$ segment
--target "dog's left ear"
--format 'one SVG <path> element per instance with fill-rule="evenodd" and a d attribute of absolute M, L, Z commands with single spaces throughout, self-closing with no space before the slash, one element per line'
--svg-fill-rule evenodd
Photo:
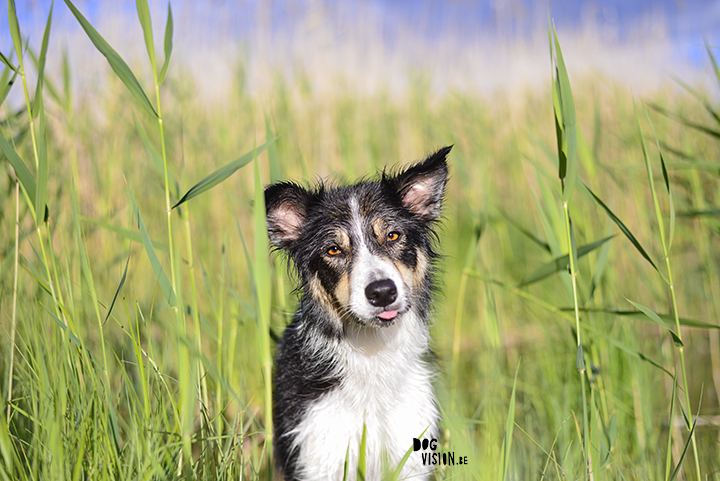
<path fill-rule="evenodd" d="M 441 212 L 441 208 L 448 177 L 448 167 L 446 158 L 453 146 L 452 145 L 443 148 L 432 154 L 422 161 L 408 168 L 389 180 L 398 194 L 404 206 L 424 220 L 429 221 L 437 219 Z"/>

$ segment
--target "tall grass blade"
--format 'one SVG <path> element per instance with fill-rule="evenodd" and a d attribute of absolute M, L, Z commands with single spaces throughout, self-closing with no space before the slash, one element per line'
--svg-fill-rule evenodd
<path fill-rule="evenodd" d="M 366 477 L 366 442 L 367 430 L 366 425 L 367 424 L 363 423 L 362 435 L 359 447 L 358 463 L 357 468 L 357 481 L 365 481 Z"/>
<path fill-rule="evenodd" d="M 143 244 L 161 289 L 168 303 L 172 307 L 179 307 L 176 295 L 174 291 L 171 283 L 161 264 L 151 241 L 143 220 L 138 206 L 130 190 L 129 186 L 127 186 L 128 193 L 132 202 L 134 214 L 138 221 L 138 226 Z"/>
<path fill-rule="evenodd" d="M 504 212 L 500 210 L 500 215 L 513 227 L 523 234 L 525 236 L 536 244 L 541 248 L 551 254 L 551 249 L 549 243 L 543 240 L 526 229 L 516 222 L 511 218 Z"/>
<path fill-rule="evenodd" d="M 142 123 L 138 120 L 136 116 L 133 116 L 136 128 L 146 148 L 150 154 L 154 165 L 160 174 L 163 174 L 163 169 L 164 169 L 162 157 L 160 153 L 154 146 L 151 141 Z"/>
<path fill-rule="evenodd" d="M 672 439 L 675 399 L 676 399 L 677 381 L 674 377 L 673 380 L 673 386 L 672 395 L 670 399 L 670 410 L 668 420 L 669 424 L 666 457 L 665 480 L 667 481 L 670 475 L 670 471 L 672 464 Z"/>
<path fill-rule="evenodd" d="M 88 253 L 85 247 L 79 221 L 78 206 L 76 195 L 75 186 L 73 182 L 71 193 L 74 226 L 78 250 L 80 254 L 81 268 L 88 289 L 91 297 L 93 309 L 97 318 L 100 330 L 101 346 L 103 350 L 103 369 L 107 374 L 107 363 L 105 355 L 105 347 L 103 338 L 101 317 L 99 310 L 99 304 Z"/>
<path fill-rule="evenodd" d="M 568 202 L 573 191 L 576 178 L 577 166 L 577 154 L 578 150 L 574 101 L 567 72 L 557 34 L 556 28 L 554 31 L 554 40 L 556 59 L 556 80 L 558 87 L 562 108 L 562 119 L 563 144 L 567 166 L 566 175 L 560 177 L 564 180 L 563 187 L 563 203 Z"/>
<path fill-rule="evenodd" d="M 581 308 L 578 310 L 585 312 L 600 312 L 623 317 L 627 317 L 638 320 L 647 321 L 648 319 L 644 312 L 637 310 L 625 310 L 609 308 Z M 720 329 L 720 325 L 713 324 L 695 319 L 684 318 L 680 317 L 679 320 L 681 325 L 688 327 L 711 329 Z M 665 322 L 668 323 L 674 322 L 674 315 L 670 314 L 655 314 Z M 562 308 L 563 311 L 568 312 L 573 311 L 575 308 Z"/>
<path fill-rule="evenodd" d="M 715 75 L 716 81 L 720 87 L 720 70 L 718 67 L 718 65 L 714 55 L 713 55 L 711 46 L 706 42 L 706 43 L 705 47 L 712 64 L 714 73 Z"/>
<path fill-rule="evenodd" d="M 255 258 L 253 274 L 256 288 L 257 304 L 258 341 L 265 388 L 265 420 L 266 442 L 268 453 L 272 448 L 273 423 L 272 414 L 272 357 L 270 343 L 271 286 L 270 268 L 268 256 L 268 242 L 264 188 L 261 178 L 259 163 L 257 156 L 258 148 L 251 153 L 254 159 L 254 204 L 253 208 L 254 234 L 254 254 Z"/>
<path fill-rule="evenodd" d="M 9 58 L 7 57 L 1 52 L 0 53 L 0 61 L 5 64 L 8 69 L 18 75 L 19 71 L 18 67 L 14 66 Z"/>
<path fill-rule="evenodd" d="M 687 428 L 690 429 L 691 427 L 691 422 L 690 417 L 688 412 L 682 404 L 683 403 L 678 403 L 679 407 L 683 416 L 684 421 Z"/>
<path fill-rule="evenodd" d="M 15 471 L 14 466 L 16 462 L 15 450 L 11 439 L 6 420 L 4 416 L 0 416 L 0 455 L 2 460 L 2 464 L 0 464 L 0 474 L 5 479 L 9 480 Z"/>
<path fill-rule="evenodd" d="M 670 188 L 669 180 L 666 165 L 661 150 L 660 152 L 660 158 L 663 175 L 667 191 L 669 198 L 670 220 L 670 224 L 668 236 L 668 253 L 671 249 L 675 233 L 676 217 L 676 212 L 672 192 Z M 660 148 L 658 143 L 658 149 Z"/>
<path fill-rule="evenodd" d="M 10 143 L 5 138 L 1 131 L 0 133 L 0 149 L 13 168 L 17 177 L 27 196 L 29 201 L 30 206 L 34 212 L 35 211 L 36 193 L 36 183 L 27 167 Z"/>
<path fill-rule="evenodd" d="M 279 157 L 277 143 L 273 142 L 268 147 L 268 155 L 270 175 L 270 183 L 272 184 L 278 182 L 283 178 Z M 270 124 L 270 119 L 266 113 L 265 117 L 266 141 L 270 142 L 273 139 L 277 139 L 277 136 L 273 134 L 272 128 Z"/>
<path fill-rule="evenodd" d="M 40 55 L 37 64 L 37 83 L 35 91 L 35 97 L 31 108 L 32 118 L 36 118 L 39 114 L 38 109 L 40 108 L 39 103 L 42 102 L 44 76 L 47 53 L 51 28 L 54 3 L 54 0 L 51 4 L 42 41 Z"/>
<path fill-rule="evenodd" d="M 562 100 L 558 77 L 558 70 L 553 45 L 553 25 L 548 11 L 548 37 L 552 70 L 551 75 L 552 81 L 553 107 L 555 123 L 557 145 L 558 167 L 558 175 L 560 179 L 565 179 L 567 172 L 566 141 L 563 130 L 563 115 Z"/>
<path fill-rule="evenodd" d="M 62 108 L 66 110 L 64 101 L 59 95 L 58 91 L 55 87 L 51 78 L 43 75 L 42 89 L 36 87 L 36 92 L 42 91 L 44 98 L 46 94 Z M 40 65 L 40 57 L 28 47 L 28 51 L 37 69 L 39 69 Z M 33 118 L 37 118 L 37 111 L 34 110 Z M 35 107 L 35 101 L 37 98 L 33 100 L 33 107 Z"/>
<path fill-rule="evenodd" d="M 349 463 L 350 445 L 348 441 L 348 444 L 344 461 L 343 473 L 343 477 L 342 479 L 343 481 L 347 481 L 348 480 L 349 472 Z"/>
<path fill-rule="evenodd" d="M 565 254 L 552 260 L 552 261 L 543 265 L 525 278 L 521 282 L 517 287 L 522 287 L 539 281 L 548 277 L 556 272 L 568 269 L 569 261 L 569 255 Z M 612 235 L 589 244 L 583 245 L 576 249 L 577 254 L 577 258 L 581 258 L 600 247 L 614 237 L 616 235 Z"/>
<path fill-rule="evenodd" d="M 156 70 L 154 43 L 151 17 L 147 0 L 136 0 L 136 8 L 138 16 L 143 32 L 146 48 L 154 72 Z"/>
<path fill-rule="evenodd" d="M 398 464 L 393 471 L 389 476 L 388 479 L 392 481 L 399 479 L 403 469 L 410 457 L 414 451 L 414 447 L 410 446 L 403 456 Z M 424 434 L 426 430 L 422 433 Z"/>
<path fill-rule="evenodd" d="M 130 258 L 130 253 L 129 253 L 123 273 L 119 284 L 116 290 L 112 300 L 110 304 L 106 315 L 103 321 L 103 326 L 107 322 L 112 312 L 113 308 L 122 289 L 126 280 L 127 274 Z"/>
<path fill-rule="evenodd" d="M 237 212 L 235 216 L 236 225 L 243 249 L 244 254 L 246 262 L 248 267 L 248 271 L 249 277 L 251 281 L 251 285 L 253 292 L 253 297 L 256 297 L 255 277 L 254 272 L 252 260 L 241 228 Z"/>
<path fill-rule="evenodd" d="M 19 265 L 29 274 L 34 278 L 40 288 L 48 295 L 52 295 L 52 292 L 47 280 L 45 279 L 44 274 L 39 273 L 32 264 L 28 263 L 23 263 Z M 36 257 L 40 258 L 33 245 L 33 250 L 35 251 Z"/>
<path fill-rule="evenodd" d="M 49 309 L 43 305 L 45 311 L 56 323 L 61 330 L 67 332 L 69 336 L 69 338 L 78 348 L 83 349 L 83 344 L 81 340 L 68 326 Z M 101 364 L 88 350 L 89 358 L 99 366 L 101 366 Z"/>
<path fill-rule="evenodd" d="M 540 190 L 540 198 L 534 195 L 534 201 L 541 219 L 546 236 L 547 242 L 550 248 L 550 252 L 557 257 L 563 254 L 566 248 L 561 245 L 560 240 L 557 233 L 562 232 L 563 221 L 557 208 L 557 200 L 547 182 L 539 181 L 538 186 Z M 538 173 L 538 168 L 534 170 Z M 567 284 L 568 289 L 571 287 Z"/>
<path fill-rule="evenodd" d="M 47 187 L 48 179 L 47 133 L 46 119 L 43 99 L 42 98 L 42 93 L 36 93 L 36 100 L 39 107 L 38 115 L 39 113 L 38 133 L 36 141 L 37 143 L 37 153 L 38 157 L 36 195 L 35 201 L 36 211 L 36 226 L 40 226 L 47 220 L 48 212 L 46 208 Z"/>
<path fill-rule="evenodd" d="M 654 126 L 646 109 L 645 108 L 646 117 L 652 131 L 658 151 L 661 163 L 661 168 L 665 185 L 669 200 L 670 218 L 670 224 L 667 245 L 667 252 L 670 252 L 673 240 L 675 230 L 676 214 L 672 191 L 670 187 L 668 174 L 661 147 Z"/>
<path fill-rule="evenodd" d="M 508 412 L 506 420 L 505 433 L 501 455 L 502 479 L 503 481 L 507 479 L 510 461 L 512 444 L 512 440 L 515 423 L 514 421 L 515 413 L 515 400 L 516 386 L 520 363 L 518 362 L 515 375 L 510 399 L 508 408 Z"/>
<path fill-rule="evenodd" d="M 66 4 L 99 52 L 106 58 L 111 67 L 118 77 L 125 85 L 138 103 L 144 110 L 157 119 L 158 115 L 148 98 L 139 82 L 127 64 L 121 57 L 104 39 L 86 19 L 70 0 L 64 0 Z"/>
<path fill-rule="evenodd" d="M 161 153 L 155 148 L 147 132 L 141 122 L 134 115 L 134 120 L 136 128 L 145 146 L 149 153 L 154 166 L 160 175 L 164 177 L 164 165 Z M 168 169 L 168 177 L 170 182 L 170 186 L 172 190 L 172 194 L 175 198 L 179 198 L 179 185 L 174 175 Z"/>
<path fill-rule="evenodd" d="M 468 274 L 474 277 L 490 282 L 531 302 L 549 311 L 560 315 L 568 321 L 574 322 L 574 318 L 570 314 L 527 292 L 509 284 L 496 280 L 487 278 L 475 272 L 469 272 Z M 641 360 L 649 363 L 655 367 L 660 369 L 673 378 L 673 374 L 659 363 L 641 352 L 623 343 L 588 324 L 581 323 L 584 329 L 588 329 L 596 336 L 602 337 L 619 349 L 640 359 Z M 571 307 L 568 311 L 575 311 Z"/>
<path fill-rule="evenodd" d="M 22 67 L 22 39 L 19 26 L 16 7 L 14 0 L 8 0 L 8 15 L 9 27 L 11 36 L 17 57 L 18 57 L 20 66 Z"/>
<path fill-rule="evenodd" d="M 121 451 L 120 434 L 117 421 L 117 415 L 115 407 L 111 401 L 109 375 L 105 341 L 103 329 L 103 324 L 99 310 L 99 303 L 94 282 L 88 254 L 83 242 L 83 237 L 81 232 L 78 211 L 78 205 L 75 193 L 75 186 L 73 182 L 71 193 L 73 213 L 75 232 L 77 240 L 78 249 L 80 253 L 81 267 L 88 288 L 90 293 L 93 307 L 98 323 L 98 329 L 102 354 L 102 363 L 103 375 L 101 384 L 104 392 L 104 403 L 108 418 L 105 421 L 109 423 L 112 443 L 108 443 L 112 448 L 108 454 L 113 460 L 106 460 L 109 466 L 115 464 Z"/>
<path fill-rule="evenodd" d="M 62 68 L 63 88 L 63 104 L 66 112 L 70 112 L 73 110 L 71 92 L 71 87 L 70 64 L 68 55 L 67 48 L 63 48 Z"/>
<path fill-rule="evenodd" d="M 652 265 L 655 270 L 659 272 L 659 270 L 648 254 L 633 234 L 625 225 L 607 206 L 600 198 L 596 196 L 590 188 L 581 181 L 581 183 L 590 194 L 597 204 L 601 206 L 609 217 L 620 229 L 623 233 L 643 257 Z"/>
<path fill-rule="evenodd" d="M 563 130 L 562 117 L 562 104 L 559 86 L 555 80 L 556 76 L 553 80 L 553 106 L 555 114 L 555 122 L 557 145 L 558 169 L 558 177 L 563 181 L 567 175 L 567 151 L 565 134 Z"/>
<path fill-rule="evenodd" d="M 697 422 L 697 418 L 692 422 L 692 426 L 688 435 L 688 439 L 685 444 L 683 451 L 677 464 L 675 469 L 670 477 L 670 481 L 674 481 L 678 475 L 684 459 L 692 440 L 694 439 L 693 436 L 694 431 Z"/>
<path fill-rule="evenodd" d="M 673 77 L 673 80 L 677 83 L 698 100 L 702 104 L 705 109 L 713 118 L 720 125 L 720 115 L 707 100 L 707 98 L 701 94 L 698 90 L 692 87 L 678 78 Z M 711 59 L 714 61 L 711 55 Z"/>
<path fill-rule="evenodd" d="M 586 369 L 586 365 L 584 355 L 584 350 L 582 344 L 583 343 L 579 343 L 577 348 L 576 355 L 576 367 L 577 371 L 583 373 Z"/>
<path fill-rule="evenodd" d="M 473 235 L 469 239 L 463 265 L 464 265 L 457 291 L 458 293 L 455 315 L 452 350 L 450 377 L 450 382 L 452 386 L 451 393 L 451 400 L 450 409 L 455 410 L 455 401 L 457 394 L 458 376 L 460 361 L 460 353 L 462 333 L 463 308 L 465 304 L 465 295 L 467 288 L 468 273 L 475 259 L 475 255 L 482 231 L 479 227 L 474 229 Z"/>
<path fill-rule="evenodd" d="M 683 217 L 713 217 L 720 216 L 720 209 L 707 209 L 709 210 L 697 211 L 684 211 L 677 214 L 678 216 Z"/>
<path fill-rule="evenodd" d="M 710 171 L 715 174 L 720 168 L 720 162 L 708 161 L 701 160 L 691 159 L 691 161 L 685 162 L 667 162 L 666 164 L 669 170 L 703 170 Z M 663 146 L 667 151 L 667 144 Z"/>
<path fill-rule="evenodd" d="M 235 172 L 249 163 L 268 147 L 276 139 L 273 139 L 247 153 L 217 170 L 203 179 L 188 190 L 183 196 L 172 208 L 173 209 L 214 187 L 225 180 Z"/>
<path fill-rule="evenodd" d="M 675 120 L 688 127 L 713 137 L 717 140 L 720 140 L 720 131 L 711 127 L 694 122 L 682 116 L 669 111 L 650 101 L 647 106 L 671 119 Z"/>
<path fill-rule="evenodd" d="M 609 426 L 605 421 L 605 419 L 599 411 L 603 434 L 601 437 L 601 445 L 603 457 L 597 469 L 599 469 L 607 465 L 611 461 L 612 448 L 615 444 L 617 440 L 618 422 L 618 417 L 616 412 L 611 415 Z"/>
<path fill-rule="evenodd" d="M 584 304 L 586 305 L 591 302 L 596 292 L 602 281 L 606 268 L 608 264 L 609 244 L 605 244 L 600 250 L 597 256 L 593 269 L 593 273 L 591 283 L 587 297 Z M 606 230 L 608 234 L 612 231 L 612 227 L 609 223 Z"/>
<path fill-rule="evenodd" d="M 414 452 L 414 446 L 410 444 L 410 446 L 403 456 L 398 464 L 392 472 L 393 473 L 387 473 L 384 479 L 388 479 L 390 481 L 394 481 L 399 479 L 403 469 L 412 453 Z M 421 440 L 429 428 L 429 425 L 417 438 Z M 444 417 L 444 413 L 440 414 Z"/>
<path fill-rule="evenodd" d="M 577 275 L 578 268 L 578 250 L 575 235 L 575 231 L 571 216 L 568 211 L 567 216 L 567 220 L 570 242 L 570 254 L 572 255 L 571 262 L 568 267 L 572 275 Z M 602 240 L 598 241 L 601 245 L 595 247 L 591 245 L 585 246 L 589 252 L 602 245 L 615 235 L 611 235 Z M 584 250 L 582 254 L 586 254 Z"/>
<path fill-rule="evenodd" d="M 667 276 L 658 271 L 669 286 L 671 293 L 675 310 L 677 308 L 669 260 L 669 249 L 665 234 L 664 222 L 660 206 L 653 176 L 653 171 L 639 119 L 637 108 L 633 98 L 633 104 L 636 123 L 642 149 L 646 170 L 651 191 L 656 218 L 667 271 Z M 681 336 L 678 325 L 678 336 Z M 682 350 L 681 357 L 683 357 Z"/>
<path fill-rule="evenodd" d="M 112 225 L 105 222 L 89 218 L 82 215 L 78 217 L 84 222 L 88 222 L 103 228 L 133 242 L 143 243 L 142 237 L 139 233 Z M 157 250 L 168 253 L 167 247 L 158 241 L 152 240 L 150 241 L 155 250 Z"/>
<path fill-rule="evenodd" d="M 164 61 L 158 80 L 159 85 L 163 83 L 168 69 L 173 47 L 173 42 L 174 26 L 171 5 L 168 1 L 168 13 L 164 41 Z"/>
<path fill-rule="evenodd" d="M 0 77 L 0 106 L 4 103 L 17 77 L 18 73 L 9 68 L 5 68 L 2 75 Z M 14 72 L 11 79 L 10 77 L 10 73 L 12 71 Z"/>
<path fill-rule="evenodd" d="M 583 363 L 577 362 L 581 380 L 583 427 L 582 436 L 585 479 L 591 476 L 592 466 L 589 450 L 588 407 L 586 395 L 586 378 L 584 372 L 584 357 L 582 353 L 581 330 L 578 309 L 578 290 L 577 286 L 578 266 L 578 254 L 570 212 L 570 203 L 577 175 L 578 139 L 576 128 L 575 109 L 573 96 L 556 29 L 550 25 L 554 39 L 554 46 L 555 58 L 552 57 L 552 39 L 550 40 L 551 46 L 551 59 L 554 69 L 553 82 L 553 104 L 555 113 L 558 148 L 559 175 L 562 188 L 562 209 L 564 216 L 565 238 L 568 251 L 568 262 L 569 280 L 572 289 L 571 293 L 575 310 L 575 331 L 578 347 L 578 357 Z M 558 118 L 558 110 L 562 110 L 562 118 Z M 568 279 L 564 276 L 564 281 L 567 288 Z"/>
<path fill-rule="evenodd" d="M 672 335 L 673 341 L 677 347 L 683 347 L 683 342 L 675 332 L 670 328 L 668 324 L 664 321 L 653 311 L 647 307 L 626 298 L 626 300 L 634 306 L 641 311 L 650 319 L 654 322 L 663 327 Z"/>

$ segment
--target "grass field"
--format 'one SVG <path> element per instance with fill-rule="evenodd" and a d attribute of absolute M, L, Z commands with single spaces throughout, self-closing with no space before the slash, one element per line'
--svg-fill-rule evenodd
<path fill-rule="evenodd" d="M 8 10 L 14 51 L 6 51 L 1 79 L 0 152 L 5 173 L 0 180 L 0 306 L 3 413 L 0 417 L 0 475 L 4 479 L 271 479 L 270 372 L 275 343 L 296 303 L 283 259 L 269 256 L 261 186 L 278 179 L 355 178 L 389 165 L 415 160 L 443 145 L 455 144 L 440 247 L 445 256 L 433 332 L 439 372 L 436 387 L 444 422 L 441 450 L 467 457 L 468 465 L 440 466 L 437 479 L 551 480 L 720 480 L 720 117 L 711 100 L 714 94 L 692 86 L 657 91 L 651 98 L 635 98 L 622 86 L 595 76 L 567 79 L 557 45 L 548 50 L 548 63 L 558 66 L 546 89 L 509 105 L 463 92 L 435 93 L 420 74 L 402 95 L 354 95 L 351 88 L 339 88 L 331 95 L 318 95 L 309 82 L 277 75 L 267 99 L 250 93 L 240 72 L 222 109 L 199 102 L 170 55 L 172 30 L 144 33 L 150 60 L 131 70 L 88 24 L 82 26 L 113 66 L 100 95 L 74 93 L 70 67 L 58 76 L 44 75 L 45 50 L 22 49 L 23 25 L 14 25 L 13 0 Z M 149 27 L 149 12 L 139 0 L 140 23 Z"/>

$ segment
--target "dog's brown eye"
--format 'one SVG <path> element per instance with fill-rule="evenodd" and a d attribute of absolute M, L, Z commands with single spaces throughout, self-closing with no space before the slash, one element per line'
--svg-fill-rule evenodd
<path fill-rule="evenodd" d="M 327 251 L 328 255 L 333 256 L 335 256 L 341 253 L 341 251 L 339 247 L 337 246 L 331 246 Z"/>
<path fill-rule="evenodd" d="M 391 242 L 393 242 L 399 239 L 399 234 L 396 232 L 391 232 L 387 234 L 387 240 Z"/>

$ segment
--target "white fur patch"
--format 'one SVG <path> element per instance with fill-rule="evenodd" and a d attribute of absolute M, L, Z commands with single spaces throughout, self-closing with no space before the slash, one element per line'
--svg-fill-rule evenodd
<path fill-rule="evenodd" d="M 303 480 L 342 480 L 346 453 L 349 445 L 349 479 L 354 481 L 363 426 L 366 425 L 366 480 L 382 479 L 383 467 L 393 471 L 412 444 L 413 438 L 437 437 L 437 413 L 432 386 L 433 370 L 421 359 L 428 347 L 429 335 L 426 327 L 412 310 L 403 315 L 391 326 L 383 328 L 356 325 L 348 328 L 345 339 L 325 348 L 333 351 L 341 382 L 338 386 L 312 403 L 296 428 L 287 434 L 294 437 L 297 459 L 297 477 Z M 421 453 L 412 453 L 400 476 L 423 480 L 429 479 L 431 467 L 422 465 Z"/>

